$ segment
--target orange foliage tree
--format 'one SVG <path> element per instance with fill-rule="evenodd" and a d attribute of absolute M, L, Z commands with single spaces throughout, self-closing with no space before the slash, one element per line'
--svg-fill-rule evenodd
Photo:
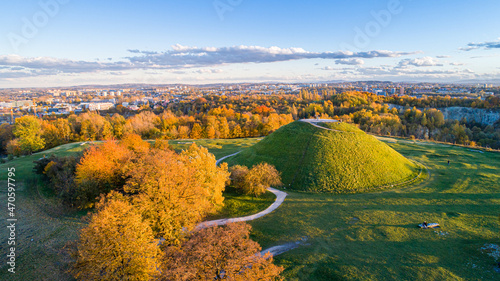
<path fill-rule="evenodd" d="M 256 165 L 249 169 L 245 166 L 236 165 L 231 168 L 231 173 L 232 185 L 246 194 L 250 194 L 255 196 L 259 196 L 266 192 L 266 189 L 271 186 L 282 186 L 281 176 L 274 166 L 267 163 L 261 163 Z"/>
<path fill-rule="evenodd" d="M 89 225 L 82 229 L 80 235 L 74 255 L 76 260 L 71 271 L 75 278 L 79 280 L 151 280 L 157 273 L 157 263 L 160 251 L 158 244 L 148 223 L 143 221 L 141 216 L 131 204 L 127 203 L 121 195 L 111 194 L 108 200 L 102 200 L 97 206 L 98 212 L 92 216 Z M 118 197 L 119 199 L 111 198 Z"/>
<path fill-rule="evenodd" d="M 170 150 L 151 149 L 148 153 L 141 156 L 126 165 L 125 174 L 127 180 L 123 190 L 132 196 L 132 202 L 138 209 L 144 218 L 149 221 L 155 235 L 162 237 L 169 243 L 178 243 L 182 237 L 186 234 L 185 229 L 192 229 L 207 214 L 215 210 L 223 204 L 222 192 L 228 179 L 227 166 L 215 167 L 215 158 L 207 150 L 193 146 L 188 150 L 180 155 Z"/>
<path fill-rule="evenodd" d="M 97 197 L 101 194 L 106 194 L 110 191 L 123 185 L 122 166 L 130 156 L 130 150 L 119 144 L 115 141 L 107 141 L 99 146 L 93 146 L 87 150 L 76 168 L 75 177 L 76 188 L 78 194 L 77 198 L 80 206 L 84 208 L 88 207 L 92 207 Z"/>
<path fill-rule="evenodd" d="M 160 280 L 180 280 L 184 281 L 197 280 L 219 280 L 223 279 L 247 281 L 258 280 L 280 280 L 279 274 L 282 272 L 283 268 L 273 264 L 272 256 L 268 253 L 263 256 L 259 253 L 261 249 L 260 245 L 256 242 L 249 239 L 249 235 L 251 226 L 245 223 L 235 223 L 222 227 L 213 227 L 204 229 L 194 233 L 186 242 L 179 246 L 171 246 L 166 248 L 161 268 Z"/>

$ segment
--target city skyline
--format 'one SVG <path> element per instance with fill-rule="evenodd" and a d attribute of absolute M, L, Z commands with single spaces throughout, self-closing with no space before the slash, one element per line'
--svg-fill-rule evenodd
<path fill-rule="evenodd" d="M 366 3 L 359 1 L 318 1 L 312 2 L 288 1 L 286 6 L 276 1 L 217 0 L 213 1 L 150 1 L 138 2 L 109 1 L 43 0 L 3 3 L 0 31 L 0 88 L 31 87 L 49 87 L 100 84 L 142 83 L 151 84 L 193 84 L 259 82 L 304 82 L 382 80 L 398 82 L 500 82 L 500 44 L 499 35 L 495 28 L 500 22 L 495 13 L 500 7 L 500 3 L 493 1 L 482 1 L 480 5 L 466 1 L 442 1 L 438 3 L 425 1 L 389 0 Z"/>

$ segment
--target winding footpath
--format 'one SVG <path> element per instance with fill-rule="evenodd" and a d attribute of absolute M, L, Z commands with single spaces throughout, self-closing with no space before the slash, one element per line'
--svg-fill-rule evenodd
<path fill-rule="evenodd" d="M 209 221 L 201 222 L 195 227 L 195 231 L 197 231 L 208 227 L 215 226 L 219 226 L 224 225 L 228 223 L 237 222 L 250 221 L 264 216 L 270 213 L 276 209 L 282 204 L 286 197 L 287 193 L 270 187 L 266 189 L 276 195 L 276 199 L 274 203 L 264 210 L 256 214 L 243 217 L 231 218 L 221 219 Z"/>
<path fill-rule="evenodd" d="M 225 159 L 236 155 L 240 153 L 241 151 L 234 153 L 230 155 L 225 156 L 216 161 L 216 165 L 218 165 L 222 162 L 221 161 L 225 160 Z"/>
<path fill-rule="evenodd" d="M 221 219 L 202 222 L 195 227 L 195 231 L 214 226 L 219 226 L 224 225 L 228 223 L 237 222 L 249 221 L 257 219 L 266 215 L 274 211 L 283 203 L 288 193 L 270 187 L 266 189 L 276 195 L 276 198 L 274 203 L 264 210 L 258 213 L 251 215 L 242 217 Z M 302 244 L 307 239 L 303 239 L 296 242 L 292 242 L 281 245 L 271 247 L 260 252 L 262 256 L 263 255 L 270 252 L 272 256 L 275 256 L 296 248 Z M 216 165 L 218 165 L 224 160 L 228 158 L 236 155 L 242 151 L 229 155 L 223 157 L 216 161 Z"/>
<path fill-rule="evenodd" d="M 340 122 L 338 120 L 330 119 L 301 119 L 298 121 L 302 122 L 307 123 L 313 126 L 321 129 L 326 130 L 344 133 L 355 133 L 353 132 L 349 132 L 333 129 L 325 127 L 318 125 L 318 123 L 336 123 Z"/>

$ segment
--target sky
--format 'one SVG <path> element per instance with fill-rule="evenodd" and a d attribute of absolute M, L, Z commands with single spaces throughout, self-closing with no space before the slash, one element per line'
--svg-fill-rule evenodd
<path fill-rule="evenodd" d="M 467 1 L 461 0 L 371 0 L 316 1 L 232 0 L 177 0 L 173 1 L 87 0 L 2 0 L 0 4 L 0 88 L 74 86 L 78 85 L 136 83 L 159 84 L 195 84 L 257 82 L 312 82 L 378 80 L 399 82 L 484 83 L 500 84 L 500 1 L 494 0 Z"/>

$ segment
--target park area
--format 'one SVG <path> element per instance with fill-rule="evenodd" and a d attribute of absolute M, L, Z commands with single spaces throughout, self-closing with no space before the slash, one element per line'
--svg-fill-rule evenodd
<path fill-rule="evenodd" d="M 250 222 L 253 228 L 251 237 L 265 248 L 296 241 L 303 241 L 299 247 L 277 256 L 274 262 L 286 268 L 283 274 L 286 280 L 499 280 L 500 274 L 495 271 L 498 249 L 491 245 L 500 245 L 499 223 L 500 207 L 500 154 L 427 142 L 380 138 L 404 156 L 425 166 L 427 170 L 421 180 L 414 184 L 384 191 L 352 194 L 328 194 L 287 191 L 288 195 L 282 205 L 270 214 Z M 0 165 L 2 185 L 6 186 L 8 166 L 16 169 L 17 254 L 15 275 L 9 275 L 9 280 L 73 280 L 67 271 L 70 258 L 66 248 L 69 243 L 77 238 L 78 230 L 86 225 L 81 219 L 86 214 L 79 212 L 66 213 L 54 198 L 38 182 L 32 173 L 33 161 L 45 155 L 68 155 L 82 151 L 88 144 L 75 143 L 61 146 L 29 156 L 21 157 Z M 274 195 L 268 193 L 259 199 L 230 192 L 225 194 L 225 207 L 218 216 L 209 219 L 244 216 L 261 211 L 274 201 Z M 170 140 L 170 145 L 177 150 L 184 149 L 194 142 L 207 148 L 218 158 L 240 151 L 257 143 L 261 139 L 237 139 L 233 140 Z M 418 224 L 424 221 L 439 223 L 441 227 L 434 229 L 419 229 Z M 0 279 L 5 280 L 8 274 L 5 263 L 1 267 Z M 0 218 L 3 222 L 7 219 L 7 211 L 1 211 Z M 7 194 L 1 191 L 0 202 L 6 202 Z M 3 240 L 0 251 L 6 252 L 7 243 Z M 2 227 L 1 237 L 7 237 L 8 231 Z"/>

